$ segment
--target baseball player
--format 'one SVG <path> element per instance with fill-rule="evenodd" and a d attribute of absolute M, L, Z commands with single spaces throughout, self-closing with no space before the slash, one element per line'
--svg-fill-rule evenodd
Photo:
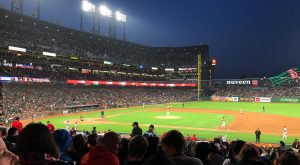
<path fill-rule="evenodd" d="M 74 125 L 74 130 L 77 131 L 78 125 L 78 123 L 76 121 Z"/>
<path fill-rule="evenodd" d="M 170 114 L 170 112 L 168 110 L 166 113 L 166 116 L 169 116 Z"/>
<path fill-rule="evenodd" d="M 283 139 L 287 139 L 287 129 L 285 125 L 283 128 Z"/>
<path fill-rule="evenodd" d="M 221 123 L 221 128 L 225 128 L 226 126 L 226 122 L 224 117 L 223 116 Z"/>
<path fill-rule="evenodd" d="M 240 114 L 242 117 L 243 113 L 242 108 L 240 108 Z"/>
<path fill-rule="evenodd" d="M 70 124 L 68 119 L 65 123 L 66 125 L 66 130 L 69 131 L 70 129 Z"/>

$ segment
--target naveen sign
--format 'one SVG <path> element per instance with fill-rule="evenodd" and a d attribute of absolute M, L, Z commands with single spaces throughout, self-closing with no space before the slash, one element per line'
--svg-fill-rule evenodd
<path fill-rule="evenodd" d="M 251 85 L 251 81 L 249 80 L 229 80 L 231 81 L 226 81 L 226 84 L 229 85 Z"/>

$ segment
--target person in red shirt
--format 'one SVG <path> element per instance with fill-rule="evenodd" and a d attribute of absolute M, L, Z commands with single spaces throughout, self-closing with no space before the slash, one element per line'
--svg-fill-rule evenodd
<path fill-rule="evenodd" d="M 111 165 L 120 165 L 119 159 L 118 158 L 116 154 L 120 147 L 120 137 L 117 133 L 113 132 L 107 132 L 103 137 L 101 144 L 99 144 L 92 148 L 81 160 L 81 165 L 96 165 L 100 164 Z"/>
<path fill-rule="evenodd" d="M 191 139 L 190 135 L 188 134 L 187 133 L 186 141 L 190 141 Z"/>
<path fill-rule="evenodd" d="M 55 130 L 55 129 L 54 125 L 49 122 L 51 121 L 47 121 L 47 126 L 50 132 L 53 134 L 53 133 Z"/>
<path fill-rule="evenodd" d="M 194 134 L 192 138 L 192 141 L 196 141 L 197 139 L 196 134 Z"/>
<path fill-rule="evenodd" d="M 18 120 L 20 120 L 20 117 L 16 117 L 15 120 L 16 121 L 13 121 L 11 126 L 17 129 L 19 133 L 21 131 L 22 131 L 23 128 L 22 123 Z"/>

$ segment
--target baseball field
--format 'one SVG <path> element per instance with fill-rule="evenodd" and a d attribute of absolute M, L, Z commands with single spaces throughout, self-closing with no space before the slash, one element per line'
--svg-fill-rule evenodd
<path fill-rule="evenodd" d="M 261 138 L 261 142 L 270 143 L 278 143 L 282 138 L 283 125 L 288 128 L 288 138 L 284 140 L 287 143 L 292 143 L 295 138 L 300 138 L 300 128 L 299 124 L 300 118 L 300 104 L 288 103 L 263 103 L 241 102 L 212 102 L 189 102 L 184 104 L 180 103 L 154 105 L 142 107 L 137 107 L 125 109 L 115 109 L 105 110 L 105 117 L 101 118 L 101 111 L 83 112 L 57 116 L 50 116 L 46 118 L 35 120 L 45 123 L 49 120 L 54 124 L 56 128 L 66 128 L 65 121 L 69 120 L 73 128 L 76 121 L 78 124 L 78 130 L 91 130 L 95 127 L 101 132 L 109 130 L 130 134 L 132 129 L 131 124 L 135 121 L 139 122 L 140 126 L 145 132 L 150 124 L 154 124 L 157 134 L 161 134 L 169 130 L 174 129 L 180 130 L 185 135 L 189 134 L 191 135 L 196 134 L 197 138 L 204 139 L 213 139 L 214 137 L 226 135 L 228 140 L 240 139 L 252 142 L 256 141 L 254 131 L 259 127 L 262 133 Z M 223 116 L 226 121 L 226 128 L 221 128 L 221 123 Z M 80 115 L 83 115 L 83 121 L 80 120 Z M 166 107 L 172 105 L 171 109 Z M 263 113 L 263 106 L 266 108 Z M 242 114 L 239 112 L 242 108 Z"/>

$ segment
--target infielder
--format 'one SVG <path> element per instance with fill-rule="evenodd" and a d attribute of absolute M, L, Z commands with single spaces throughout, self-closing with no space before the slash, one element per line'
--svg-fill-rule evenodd
<path fill-rule="evenodd" d="M 283 139 L 287 139 L 287 130 L 286 126 L 284 126 L 283 131 Z"/>
<path fill-rule="evenodd" d="M 221 123 L 221 128 L 225 128 L 226 126 L 226 122 L 224 117 L 223 116 Z"/>
<path fill-rule="evenodd" d="M 240 115 L 243 115 L 243 112 L 241 107 L 240 110 Z"/>

